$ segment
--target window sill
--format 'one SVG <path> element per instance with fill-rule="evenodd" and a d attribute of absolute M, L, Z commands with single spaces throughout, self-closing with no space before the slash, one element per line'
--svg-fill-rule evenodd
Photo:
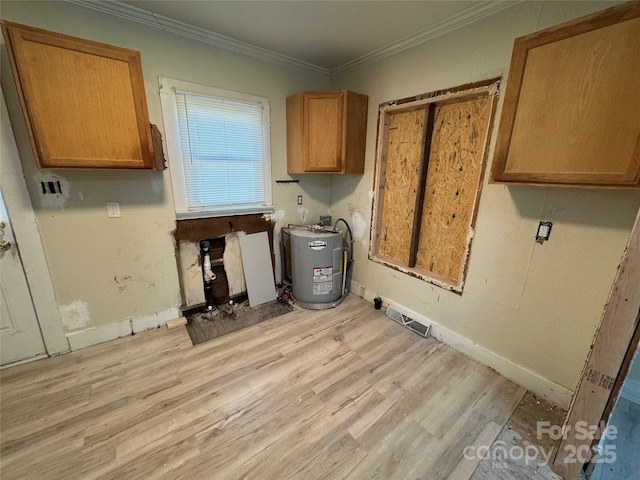
<path fill-rule="evenodd" d="M 232 208 L 223 210 L 192 212 L 176 212 L 176 220 L 186 220 L 208 218 L 212 218 L 229 216 L 242 215 L 273 213 L 275 208 L 262 205 L 261 207 L 245 208 Z"/>

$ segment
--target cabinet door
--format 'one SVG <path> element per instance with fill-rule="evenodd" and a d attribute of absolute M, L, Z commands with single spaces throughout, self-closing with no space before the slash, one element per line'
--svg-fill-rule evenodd
<path fill-rule="evenodd" d="M 304 116 L 303 125 L 304 130 L 305 172 L 340 172 L 342 167 L 343 149 L 343 112 L 344 94 L 340 91 L 330 92 L 312 92 L 304 95 Z"/>
<path fill-rule="evenodd" d="M 497 182 L 545 185 L 592 186 L 619 188 L 640 188 L 640 67 L 640 2 L 628 2 L 573 21 L 519 38 L 515 42 L 493 164 L 492 181 Z"/>
<path fill-rule="evenodd" d="M 40 168 L 65 167 L 155 168 L 140 57 L 139 52 L 111 46 L 3 21 L 3 31 L 35 158 Z"/>

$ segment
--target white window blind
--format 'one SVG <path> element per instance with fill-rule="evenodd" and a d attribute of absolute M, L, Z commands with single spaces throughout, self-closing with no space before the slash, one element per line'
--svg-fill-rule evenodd
<path fill-rule="evenodd" d="M 202 87 L 206 92 L 181 89 L 173 85 L 169 91 L 167 83 L 173 83 L 184 88 L 184 82 L 161 80 L 161 91 L 167 138 L 169 158 L 177 213 L 218 212 L 227 213 L 266 207 L 271 203 L 268 128 L 268 101 L 262 98 Z M 173 108 L 173 116 L 164 111 Z M 169 143 L 171 134 L 177 137 Z M 173 126 L 167 118 L 176 121 Z"/>

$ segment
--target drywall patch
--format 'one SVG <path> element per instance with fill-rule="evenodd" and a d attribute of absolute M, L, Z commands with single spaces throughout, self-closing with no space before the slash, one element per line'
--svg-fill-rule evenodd
<path fill-rule="evenodd" d="M 368 223 L 362 216 L 359 212 L 355 212 L 351 215 L 352 225 L 352 229 L 355 240 L 364 240 L 367 234 L 367 229 Z"/>
<path fill-rule="evenodd" d="M 305 224 L 306 222 L 309 211 L 309 210 L 303 207 L 301 207 L 297 209 L 297 212 L 299 215 L 302 223 Z"/>
<path fill-rule="evenodd" d="M 247 291 L 246 286 L 241 253 L 239 237 L 247 234 L 244 232 L 233 232 L 225 236 L 225 248 L 223 254 L 223 264 L 227 279 L 230 297 L 239 296 Z"/>
<path fill-rule="evenodd" d="M 164 188 L 164 181 L 162 176 L 158 176 L 157 178 L 153 178 L 150 180 L 152 189 L 157 194 L 162 192 Z"/>
<path fill-rule="evenodd" d="M 87 303 L 81 300 L 77 300 L 69 304 L 59 306 L 60 315 L 62 323 L 66 331 L 71 331 L 78 330 L 85 327 L 91 321 Z"/>
<path fill-rule="evenodd" d="M 265 213 L 262 218 L 268 221 L 275 222 L 281 221 L 284 217 L 285 215 L 285 211 L 283 210 L 279 210 L 269 213 Z"/>
<path fill-rule="evenodd" d="M 179 272 L 180 281 L 182 286 L 181 291 L 183 297 L 182 300 L 184 306 L 188 307 L 205 302 L 200 254 L 199 244 L 194 242 L 180 241 L 178 245 Z"/>
<path fill-rule="evenodd" d="M 70 184 L 67 179 L 57 174 L 52 173 L 49 171 L 42 171 L 38 170 L 32 177 L 39 195 L 38 196 L 41 208 L 58 209 L 63 210 L 70 196 Z"/>

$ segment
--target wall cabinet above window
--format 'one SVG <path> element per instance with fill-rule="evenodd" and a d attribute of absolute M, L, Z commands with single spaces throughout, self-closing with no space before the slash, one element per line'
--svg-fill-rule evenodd
<path fill-rule="evenodd" d="M 640 188 L 640 182 L 640 2 L 628 2 L 582 18 L 516 39 L 514 46 L 492 170 L 492 181 L 501 183 L 621 188 Z"/>
<path fill-rule="evenodd" d="M 35 158 L 39 168 L 118 168 L 163 169 L 164 165 L 154 157 L 153 140 L 149 121 L 139 52 L 77 38 L 9 22 L 1 22 L 10 61 Z"/>
<path fill-rule="evenodd" d="M 363 174 L 364 169 L 368 96 L 345 90 L 300 92 L 287 98 L 287 170 L 289 174 L 311 173 Z"/>

